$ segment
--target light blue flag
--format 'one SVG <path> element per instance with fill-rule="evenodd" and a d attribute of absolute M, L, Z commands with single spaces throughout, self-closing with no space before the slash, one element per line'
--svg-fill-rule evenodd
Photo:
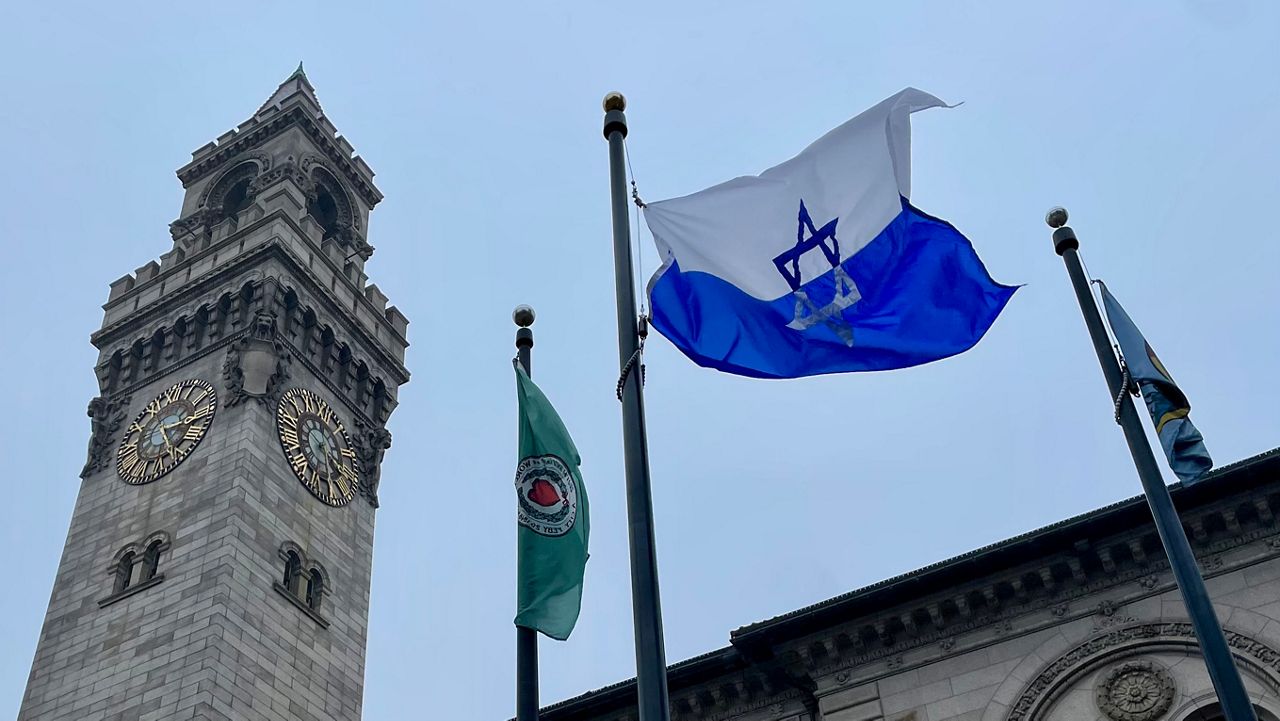
<path fill-rule="evenodd" d="M 1102 282 L 1097 281 L 1101 288 L 1107 317 L 1120 348 L 1120 353 L 1133 380 L 1137 383 L 1155 425 L 1158 437 L 1174 473 L 1186 484 L 1194 483 L 1212 468 L 1212 462 L 1201 435 L 1189 418 L 1190 404 L 1134 323 Z"/>
<path fill-rule="evenodd" d="M 930 95 L 909 87 L 823 136 L 795 157 L 756 176 L 741 177 L 690 195 L 649 204 L 643 211 L 663 264 L 648 284 L 653 326 L 698 364 L 731 373 L 762 378 L 788 378 L 829 373 L 893 369 L 925 363 L 963 352 L 979 342 L 1017 288 L 993 282 L 967 239 L 949 223 L 918 210 L 910 202 L 910 113 L 946 104 Z"/>

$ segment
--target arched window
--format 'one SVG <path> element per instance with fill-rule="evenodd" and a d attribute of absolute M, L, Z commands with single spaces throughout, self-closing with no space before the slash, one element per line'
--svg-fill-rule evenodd
<path fill-rule="evenodd" d="M 323 591 L 323 578 L 319 569 L 314 568 L 309 571 L 307 582 L 305 600 L 307 606 L 313 610 L 318 610 L 320 605 L 321 598 Z"/>
<path fill-rule="evenodd" d="M 122 592 L 130 587 L 135 556 L 134 552 L 131 551 L 124 554 L 120 559 L 116 568 L 115 588 L 114 589 L 116 593 Z"/>
<path fill-rule="evenodd" d="M 243 178 L 232 185 L 223 197 L 221 210 L 223 217 L 234 219 L 240 212 L 249 207 L 250 201 L 248 191 L 252 178 Z"/>
<path fill-rule="evenodd" d="M 201 197 L 200 203 L 208 212 L 208 221 L 213 225 L 225 219 L 235 219 L 237 214 L 247 208 L 252 202 L 251 188 L 252 182 L 260 173 L 259 163 L 255 161 L 248 161 L 239 164 L 222 175 Z"/>
<path fill-rule="evenodd" d="M 282 585 L 288 590 L 296 595 L 298 591 L 298 584 L 301 573 L 301 560 L 296 552 L 290 550 L 287 554 Z"/>
<path fill-rule="evenodd" d="M 308 616 L 322 628 L 329 628 L 329 621 L 321 615 L 320 610 L 324 597 L 328 593 L 329 578 L 322 563 L 309 557 L 306 551 L 295 543 L 287 541 L 280 548 L 280 556 L 285 562 L 283 578 L 273 583 L 272 587 L 290 603 Z"/>
<path fill-rule="evenodd" d="M 324 230 L 323 237 L 327 238 L 335 234 L 338 229 L 339 212 L 337 202 L 330 191 L 321 184 L 317 184 L 314 198 L 308 201 L 308 212 Z"/>
<path fill-rule="evenodd" d="M 152 579 L 157 575 L 162 542 L 163 541 L 157 540 L 151 543 L 147 548 L 143 556 L 143 565 L 140 580 L 145 581 Z"/>
<path fill-rule="evenodd" d="M 1225 715 L 1220 704 L 1216 702 L 1212 704 L 1198 709 L 1186 717 L 1181 721 L 1225 721 Z M 1255 706 L 1255 712 L 1259 721 L 1276 721 L 1276 716 L 1265 710 L 1259 707 Z"/>

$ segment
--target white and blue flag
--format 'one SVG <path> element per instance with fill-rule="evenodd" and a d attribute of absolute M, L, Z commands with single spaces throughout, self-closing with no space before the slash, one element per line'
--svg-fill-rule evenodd
<path fill-rule="evenodd" d="M 649 204 L 643 211 L 663 264 L 648 284 L 653 326 L 699 365 L 749 377 L 788 378 L 851 371 L 883 370 L 918 365 L 963 352 L 980 340 L 1017 288 L 993 282 L 967 239 L 949 223 L 925 214 L 910 203 L 910 113 L 946 104 L 929 94 L 909 87 L 828 133 L 793 158 L 756 176 L 741 177 L 690 195 Z"/>

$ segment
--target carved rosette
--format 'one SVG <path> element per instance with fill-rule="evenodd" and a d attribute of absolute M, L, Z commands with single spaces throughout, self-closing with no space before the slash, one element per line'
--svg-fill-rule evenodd
<path fill-rule="evenodd" d="M 86 463 L 79 476 L 83 478 L 111 466 L 114 460 L 113 447 L 113 436 L 125 418 L 130 396 L 124 396 L 117 398 L 109 398 L 105 395 L 96 397 L 90 401 L 87 414 L 91 421 L 91 432 Z"/>
<path fill-rule="evenodd" d="M 1040 721 L 1057 698 L 1072 686 L 1079 674 L 1108 666 L 1107 657 L 1118 654 L 1131 659 L 1137 652 L 1156 653 L 1172 652 L 1182 655 L 1193 655 L 1199 652 L 1194 629 L 1189 622 L 1164 622 L 1140 624 L 1112 629 L 1077 646 L 1056 659 L 1027 684 L 1005 717 L 1005 721 Z M 1264 684 L 1274 693 L 1280 693 L 1280 652 L 1262 642 L 1231 630 L 1224 629 L 1228 644 L 1239 669 Z M 1122 685 L 1112 682 L 1109 689 L 1125 688 L 1126 695 L 1133 686 L 1127 681 Z M 1129 718 L 1108 714 L 1107 719 Z M 1133 718 L 1157 719 L 1158 715 Z"/>
<path fill-rule="evenodd" d="M 223 367 L 224 386 L 227 392 L 224 402 L 224 406 L 234 406 L 250 398 L 267 405 L 277 402 L 290 375 L 289 367 L 291 358 L 284 345 L 278 338 L 275 315 L 265 311 L 258 311 L 248 331 L 229 346 Z"/>
<path fill-rule="evenodd" d="M 357 459 L 361 466 L 361 477 L 360 494 L 375 508 L 379 507 L 377 492 L 380 481 L 380 466 L 386 451 L 391 445 L 391 434 L 383 426 L 371 426 L 357 418 L 352 436 L 352 445 L 357 454 Z"/>
<path fill-rule="evenodd" d="M 1172 704 L 1176 690 L 1173 678 L 1164 668 L 1150 661 L 1132 661 L 1118 665 L 1105 674 L 1096 687 L 1096 703 L 1102 712 L 1115 721 L 1153 721 L 1164 715 Z"/>

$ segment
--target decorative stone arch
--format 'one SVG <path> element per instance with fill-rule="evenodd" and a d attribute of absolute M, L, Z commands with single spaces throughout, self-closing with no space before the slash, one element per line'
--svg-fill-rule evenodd
<path fill-rule="evenodd" d="M 119 549 L 113 556 L 109 566 L 105 570 L 113 576 L 119 567 L 121 562 L 127 555 L 131 554 L 135 557 L 140 557 L 145 547 L 137 542 L 130 542 Z"/>
<path fill-rule="evenodd" d="M 163 530 L 151 533 L 145 538 L 141 544 L 141 548 L 146 549 L 156 542 L 161 544 L 160 549 L 162 552 L 169 549 L 171 543 L 171 539 L 169 533 Z"/>
<path fill-rule="evenodd" d="M 281 560 L 288 560 L 289 553 L 292 552 L 298 556 L 304 566 L 307 560 L 306 552 L 295 542 L 286 540 L 281 545 L 278 554 Z"/>
<path fill-rule="evenodd" d="M 354 241 L 356 233 L 360 227 L 360 220 L 350 194 L 335 172 L 316 155 L 303 157 L 300 167 L 304 175 L 312 183 L 307 205 L 308 212 L 324 229 L 324 237 L 333 237 L 345 244 Z"/>
<path fill-rule="evenodd" d="M 1199 647 L 1191 624 L 1186 622 L 1151 622 L 1118 627 L 1067 650 L 1046 666 L 1024 686 L 1003 717 L 1004 721 L 1040 721 L 1055 702 L 1079 680 L 1104 666 L 1140 656 L 1169 653 L 1199 657 Z M 1274 694 L 1280 695 L 1280 652 L 1258 640 L 1226 628 L 1228 644 L 1240 670 Z M 1178 718 L 1162 714 L 1162 718 Z"/>
<path fill-rule="evenodd" d="M 312 610 L 319 611 L 321 607 L 323 597 L 329 594 L 332 588 L 330 576 L 323 564 L 314 560 L 308 560 L 304 563 L 303 571 L 305 587 L 303 591 L 304 600 Z M 318 586 L 313 584 L 312 577 L 318 577 Z"/>
<path fill-rule="evenodd" d="M 1221 706 L 1215 693 L 1210 692 L 1187 702 L 1168 714 L 1166 718 L 1170 721 L 1216 721 L 1223 718 Z M 1280 721 L 1280 717 L 1271 709 L 1258 704 L 1255 699 L 1254 708 L 1258 721 Z"/>
<path fill-rule="evenodd" d="M 319 560 L 310 556 L 298 543 L 291 541 L 283 541 L 279 550 L 279 557 L 283 560 L 285 573 L 283 583 L 278 577 L 274 585 L 275 589 L 284 596 L 294 605 L 305 612 L 324 627 L 328 627 L 328 622 L 320 613 L 323 598 L 332 593 L 332 578 L 324 564 Z"/>
<path fill-rule="evenodd" d="M 204 212 L 206 225 L 211 226 L 237 212 L 236 208 L 228 208 L 228 202 L 237 207 L 251 201 L 254 195 L 253 180 L 270 166 L 269 156 L 260 153 L 247 155 L 241 160 L 232 164 L 217 180 L 210 184 L 200 196 L 198 207 Z"/>

